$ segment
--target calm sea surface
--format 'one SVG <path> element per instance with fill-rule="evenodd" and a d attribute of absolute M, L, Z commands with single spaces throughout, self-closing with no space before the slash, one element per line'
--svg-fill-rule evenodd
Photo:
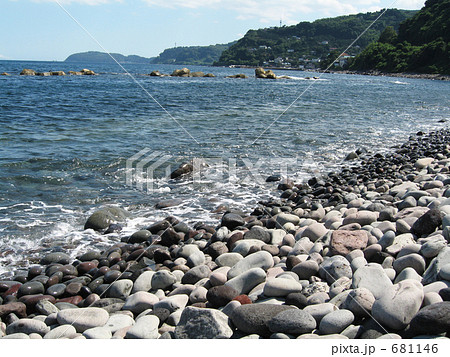
<path fill-rule="evenodd" d="M 86 218 L 96 209 L 109 204 L 125 206 L 133 215 L 121 235 L 125 235 L 172 214 L 190 223 L 201 221 L 216 224 L 219 216 L 211 212 L 221 204 L 248 211 L 254 208 L 258 200 L 278 195 L 275 184 L 263 182 L 266 177 L 285 168 L 289 176 L 299 180 L 320 172 L 328 172 L 339 166 L 347 153 L 361 147 L 374 151 L 386 151 L 419 130 L 427 131 L 447 126 L 441 120 L 450 118 L 449 98 L 450 83 L 430 80 L 324 74 L 318 79 L 307 79 L 320 74 L 292 71 L 275 71 L 279 75 L 289 75 L 293 79 L 265 80 L 255 79 L 253 70 L 189 66 L 190 69 L 213 73 L 215 78 L 144 77 L 154 69 L 169 74 L 177 67 L 162 65 L 125 65 L 128 75 L 117 65 L 0 61 L 0 73 L 7 72 L 12 76 L 0 76 L 0 275 L 8 275 L 11 269 L 35 263 L 44 252 L 69 250 L 75 255 L 90 248 L 101 249 L 120 240 L 120 235 L 103 236 L 83 228 Z M 172 181 L 166 178 L 165 172 L 192 158 L 202 158 L 208 164 L 196 180 Z M 23 67 L 39 71 L 93 69 L 100 76 L 34 77 L 18 76 Z M 168 198 L 182 198 L 183 204 L 163 211 L 154 209 L 155 202 Z M 145 149 L 145 154 L 129 165 L 127 170 L 127 159 Z M 230 79 L 224 77 L 239 73 L 248 74 L 249 79 Z M 154 173 L 146 173 L 151 165 L 158 166 Z"/>

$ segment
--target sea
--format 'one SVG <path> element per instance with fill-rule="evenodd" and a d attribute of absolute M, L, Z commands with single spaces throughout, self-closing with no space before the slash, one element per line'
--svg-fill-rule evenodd
<path fill-rule="evenodd" d="M 277 175 L 301 182 L 313 176 L 340 169 L 341 165 L 356 165 L 343 159 L 349 152 L 360 149 L 387 154 L 418 131 L 429 131 L 447 127 L 450 116 L 450 81 L 279 70 L 275 74 L 289 78 L 273 80 L 255 78 L 253 69 L 187 66 L 192 71 L 211 73 L 216 77 L 154 77 L 147 75 L 154 70 L 169 74 L 183 66 L 163 65 L 0 61 L 0 73 L 7 72 L 11 76 L 0 76 L 0 279 L 37 263 L 45 253 L 63 250 L 74 257 L 90 249 L 103 250 L 136 231 L 171 215 L 190 225 L 200 222 L 218 225 L 223 207 L 250 213 L 261 201 L 280 197 L 276 182 L 265 182 L 268 176 Z M 105 235 L 83 228 L 87 218 L 96 210 L 110 205 L 125 208 L 131 215 L 120 233 Z M 87 68 L 96 72 L 97 76 L 19 76 L 24 67 L 38 71 L 77 71 Z M 194 164 L 194 174 L 181 179 L 170 179 L 170 173 L 186 161 Z M 176 206 L 157 210 L 156 203 L 169 199 L 177 199 Z M 246 79 L 226 78 L 239 73 L 247 75 Z"/>

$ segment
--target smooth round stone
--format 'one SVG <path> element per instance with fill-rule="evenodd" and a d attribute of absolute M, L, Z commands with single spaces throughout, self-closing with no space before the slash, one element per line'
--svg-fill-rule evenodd
<path fill-rule="evenodd" d="M 352 260 L 350 265 L 353 272 L 354 272 L 361 267 L 366 266 L 368 263 L 366 259 L 362 256 L 361 257 L 357 257 Z"/>
<path fill-rule="evenodd" d="M 211 286 L 218 286 L 222 285 L 226 283 L 227 279 L 226 273 L 214 272 L 213 272 L 209 278 Z"/>
<path fill-rule="evenodd" d="M 353 288 L 367 288 L 373 295 L 376 299 L 384 295 L 385 291 L 392 286 L 392 282 L 387 275 L 383 268 L 379 264 L 371 263 L 369 265 L 361 267 L 355 271 L 353 275 L 352 284 Z"/>
<path fill-rule="evenodd" d="M 323 317 L 332 312 L 339 309 L 333 304 L 329 303 L 321 303 L 323 304 L 308 305 L 302 310 L 310 314 L 316 320 L 317 324 L 319 324 Z"/>
<path fill-rule="evenodd" d="M 68 338 L 73 335 L 76 334 L 76 329 L 71 325 L 65 324 L 67 325 L 61 325 L 56 327 L 45 334 L 43 338 L 46 339 L 55 339 Z"/>
<path fill-rule="evenodd" d="M 233 213 L 228 213 L 223 216 L 221 221 L 221 225 L 226 227 L 231 230 L 235 229 L 237 227 L 246 225 L 244 220 L 240 215 Z"/>
<path fill-rule="evenodd" d="M 323 236 L 328 232 L 328 229 L 321 223 L 320 223 L 315 222 L 310 225 L 306 227 L 306 229 L 302 232 L 301 237 L 305 239 L 305 237 L 310 239 L 310 241 L 314 242 Z"/>
<path fill-rule="evenodd" d="M 201 286 L 199 286 L 194 289 L 189 296 L 189 300 L 191 304 L 204 302 L 208 301 L 207 297 L 207 293 L 208 291 L 205 287 Z"/>
<path fill-rule="evenodd" d="M 139 276 L 135 281 L 131 292 L 132 294 L 137 292 L 140 291 L 148 292 L 148 291 L 152 290 L 152 278 L 155 273 L 154 271 L 146 271 L 139 275 Z"/>
<path fill-rule="evenodd" d="M 229 270 L 227 274 L 227 278 L 230 279 L 236 277 L 244 272 L 249 270 L 253 268 L 260 268 L 264 270 L 268 270 L 270 268 L 274 265 L 273 257 L 269 252 L 263 251 L 259 251 L 248 255 L 243 259 L 238 262 Z"/>
<path fill-rule="evenodd" d="M 220 267 L 226 266 L 231 267 L 232 267 L 238 262 L 244 258 L 241 254 L 233 252 L 229 252 L 231 253 L 225 253 L 221 255 L 215 259 L 215 263 Z"/>
<path fill-rule="evenodd" d="M 189 300 L 189 299 L 188 295 L 183 295 L 179 294 L 181 295 L 172 295 L 174 296 L 167 297 L 153 305 L 153 309 L 166 309 L 171 313 L 172 313 L 178 310 L 184 309 L 184 308 L 187 304 Z"/>
<path fill-rule="evenodd" d="M 395 284 L 399 282 L 404 280 L 411 279 L 421 282 L 422 278 L 413 268 L 408 267 L 404 269 L 399 273 L 398 273 L 394 281 Z"/>
<path fill-rule="evenodd" d="M 242 255 L 244 257 L 248 255 L 249 253 L 251 248 L 254 247 L 260 248 L 267 243 L 264 243 L 266 242 L 256 239 L 244 239 L 236 242 L 232 250 L 233 253 L 238 253 Z"/>
<path fill-rule="evenodd" d="M 367 247 L 368 239 L 368 235 L 366 231 L 362 230 L 351 231 L 345 230 L 334 230 L 331 236 L 331 240 L 330 245 L 333 254 L 339 254 L 345 256 L 350 252 L 354 250 L 363 249 Z"/>
<path fill-rule="evenodd" d="M 35 281 L 30 281 L 20 286 L 18 292 L 18 296 L 44 294 L 45 290 L 44 286 L 41 282 Z"/>
<path fill-rule="evenodd" d="M 384 233 L 382 237 L 378 240 L 378 244 L 384 249 L 389 246 L 393 244 L 395 239 L 396 234 L 395 233 L 393 230 L 388 230 L 388 231 Z"/>
<path fill-rule="evenodd" d="M 349 261 L 340 255 L 336 255 L 324 261 L 320 266 L 319 274 L 322 278 L 326 279 L 329 284 L 331 284 L 337 280 L 342 277 L 352 278 L 352 271 Z"/>
<path fill-rule="evenodd" d="M 281 312 L 277 314 L 268 321 L 268 326 L 270 331 L 276 333 L 285 333 L 293 335 L 298 335 L 311 332 L 315 329 L 317 324 L 315 319 L 308 313 L 301 310 L 296 309 L 294 310 L 286 310 Z"/>
<path fill-rule="evenodd" d="M 425 294 L 424 293 L 424 297 L 422 306 L 427 306 L 432 304 L 439 303 L 443 301 L 442 297 L 436 292 L 429 292 Z"/>
<path fill-rule="evenodd" d="M 146 230 L 141 230 L 132 234 L 128 240 L 128 243 L 132 244 L 136 243 L 140 243 L 145 242 L 150 238 L 152 234 L 150 231 Z"/>
<path fill-rule="evenodd" d="M 24 333 L 14 333 L 12 334 L 7 335 L 3 337 L 1 338 L 3 339 L 30 339 L 29 335 L 28 335 Z"/>
<path fill-rule="evenodd" d="M 240 294 L 247 294 L 255 287 L 266 280 L 266 273 L 263 269 L 259 268 L 253 268 L 227 281 L 223 286 L 229 286 L 233 288 Z"/>
<path fill-rule="evenodd" d="M 270 297 L 282 297 L 286 296 L 291 293 L 301 292 L 303 286 L 298 282 L 294 280 L 283 278 L 274 278 L 268 280 L 264 286 L 263 292 L 265 296 Z"/>
<path fill-rule="evenodd" d="M 439 272 L 444 265 L 450 264 L 450 247 L 446 247 L 441 250 L 437 256 L 432 260 L 427 269 L 423 275 L 423 279 L 422 283 L 425 285 L 431 284 L 437 280 Z"/>
<path fill-rule="evenodd" d="M 131 280 L 127 279 L 121 279 L 123 280 L 118 280 L 111 284 L 107 292 L 108 297 L 111 298 L 116 298 L 124 300 L 130 295 L 133 286 L 133 282 Z"/>
<path fill-rule="evenodd" d="M 105 325 L 109 318 L 109 315 L 107 311 L 101 308 L 93 307 L 86 308 L 82 308 L 68 309 L 62 310 L 57 313 L 57 320 L 59 324 L 69 324 L 74 326 L 77 332 L 81 333 L 88 329 L 95 327 L 100 327 Z"/>
<path fill-rule="evenodd" d="M 307 299 L 303 294 L 299 293 L 292 293 L 288 295 L 287 295 L 285 299 L 285 304 L 288 305 L 292 305 L 298 307 L 299 309 L 303 309 L 306 305 L 307 307 Z"/>
<path fill-rule="evenodd" d="M 197 266 L 201 265 L 205 263 L 205 254 L 201 251 L 194 252 L 196 253 L 190 255 L 187 259 L 187 266 L 191 268 Z"/>
<path fill-rule="evenodd" d="M 105 328 L 109 329 L 112 334 L 122 329 L 127 327 L 131 327 L 135 323 L 133 318 L 127 315 L 121 313 L 117 313 L 110 316 L 107 322 L 103 328 Z"/>
<path fill-rule="evenodd" d="M 385 272 L 389 279 L 393 282 L 395 279 L 396 275 L 396 271 L 392 268 L 384 268 Z"/>
<path fill-rule="evenodd" d="M 370 314 L 373 305 L 375 301 L 375 297 L 373 295 L 368 289 L 364 288 L 358 288 L 350 291 L 347 297 L 341 306 L 341 308 L 351 311 L 355 316 L 360 317 L 364 317 Z"/>
<path fill-rule="evenodd" d="M 155 303 L 159 302 L 159 298 L 154 294 L 142 291 L 138 291 L 127 298 L 122 308 L 123 310 L 127 310 L 132 312 L 133 314 L 137 315 L 145 310 L 153 307 Z"/>
<path fill-rule="evenodd" d="M 358 211 L 358 212 L 350 214 L 345 217 L 343 221 L 343 225 L 346 225 L 356 223 L 360 224 L 362 226 L 369 225 L 377 220 L 378 216 L 379 215 L 375 212 L 369 211 Z"/>
<path fill-rule="evenodd" d="M 206 265 L 200 265 L 190 269 L 190 270 L 185 273 L 181 280 L 182 285 L 183 284 L 195 284 L 201 280 L 207 278 L 211 275 L 211 269 Z"/>
<path fill-rule="evenodd" d="M 393 264 L 393 267 L 397 274 L 398 273 L 400 272 L 404 269 L 409 267 L 414 269 L 419 275 L 423 274 L 425 270 L 425 263 L 426 265 L 424 258 L 420 255 L 416 253 L 412 253 L 401 257 L 396 259 Z"/>
<path fill-rule="evenodd" d="M 140 318 L 136 321 L 136 324 L 131 327 L 127 332 L 124 339 L 156 339 L 159 337 L 158 328 L 160 321 L 157 316 L 151 315 L 147 315 Z"/>
<path fill-rule="evenodd" d="M 293 311 L 296 309 L 290 306 L 270 304 L 265 303 L 263 304 L 252 304 L 242 305 L 236 308 L 231 317 L 233 324 L 241 331 L 248 334 L 253 334 L 255 333 L 264 337 L 268 337 L 272 334 L 267 325 L 270 320 L 279 313 L 286 310 Z"/>
<path fill-rule="evenodd" d="M 221 285 L 219 286 L 213 287 L 209 289 L 206 296 L 208 301 L 212 306 L 216 308 L 227 305 L 234 298 L 239 295 L 238 291 L 231 287 L 226 285 Z"/>
<path fill-rule="evenodd" d="M 59 312 L 59 310 L 54 304 L 47 300 L 41 300 L 36 303 L 35 308 L 38 312 L 46 316 L 50 315 L 50 314 Z"/>
<path fill-rule="evenodd" d="M 296 273 L 301 280 L 308 280 L 313 276 L 317 275 L 319 271 L 319 266 L 317 262 L 313 260 L 307 260 L 296 265 L 292 268 L 292 272 Z"/>
<path fill-rule="evenodd" d="M 282 226 L 287 223 L 293 223 L 294 225 L 298 225 L 300 221 L 300 217 L 296 215 L 288 213 L 284 213 L 284 212 L 276 215 L 275 218 L 276 222 L 281 226 Z"/>
<path fill-rule="evenodd" d="M 87 338 L 88 339 L 110 339 L 112 338 L 112 334 L 110 330 L 108 328 L 104 327 L 94 327 L 83 332 L 83 336 Z"/>
<path fill-rule="evenodd" d="M 450 281 L 450 263 L 443 266 L 442 267 L 439 272 L 439 275 L 442 280 L 445 280 Z"/>
<path fill-rule="evenodd" d="M 422 285 L 418 282 L 414 280 L 404 280 L 387 289 L 381 297 L 376 300 L 372 307 L 372 315 L 374 319 L 378 321 L 383 325 L 398 331 L 406 327 L 419 310 L 423 300 L 424 294 Z"/>
<path fill-rule="evenodd" d="M 423 257 L 428 258 L 433 258 L 438 255 L 440 251 L 446 247 L 448 243 L 443 236 L 439 235 L 440 236 L 434 237 L 432 238 L 423 244 L 420 250 L 420 253 Z"/>
<path fill-rule="evenodd" d="M 33 333 L 36 333 L 43 336 L 51 330 L 43 321 L 41 321 L 34 319 L 25 318 L 17 321 L 7 326 L 6 331 L 7 335 L 18 333 L 23 333 L 29 335 Z"/>
<path fill-rule="evenodd" d="M 253 240 L 258 240 L 263 242 L 267 244 L 270 243 L 271 239 L 271 235 L 269 231 L 265 228 L 258 226 L 253 226 L 251 229 L 244 234 L 244 240 L 250 239 Z"/>
<path fill-rule="evenodd" d="M 434 304 L 426 306 L 423 308 L 415 315 L 410 324 L 410 330 L 414 332 L 417 335 L 421 334 L 428 335 L 447 333 L 450 329 L 450 301 L 446 301 Z"/>
<path fill-rule="evenodd" d="M 271 239 L 270 243 L 274 245 L 279 246 L 283 245 L 283 241 L 287 233 L 286 232 L 284 229 L 270 229 L 269 231 L 271 235 Z"/>
<path fill-rule="evenodd" d="M 206 339 L 229 338 L 233 335 L 233 330 L 230 328 L 227 315 L 220 311 L 214 309 L 204 308 L 188 307 L 181 313 L 180 320 L 175 329 L 175 337 L 178 339 Z"/>
<path fill-rule="evenodd" d="M 319 331 L 325 334 L 339 334 L 354 321 L 354 316 L 352 312 L 348 310 L 342 309 L 341 310 L 337 310 L 330 313 L 324 316 L 321 320 L 319 326 Z"/>
<path fill-rule="evenodd" d="M 49 265 L 52 263 L 69 264 L 70 260 L 70 256 L 64 253 L 60 252 L 54 252 L 48 254 L 41 259 L 40 264 L 43 265 Z"/>
<path fill-rule="evenodd" d="M 152 290 L 155 290 L 160 289 L 165 290 L 167 289 L 174 284 L 177 280 L 173 273 L 170 272 L 165 270 L 160 270 L 153 274 L 151 282 Z"/>

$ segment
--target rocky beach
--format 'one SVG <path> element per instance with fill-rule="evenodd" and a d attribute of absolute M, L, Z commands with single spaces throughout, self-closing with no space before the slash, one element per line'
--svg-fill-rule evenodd
<path fill-rule="evenodd" d="M 69 252 L 54 252 L 43 256 L 39 263 L 0 282 L 0 336 L 4 339 L 309 339 L 317 338 L 362 339 L 449 338 L 450 324 L 450 129 L 412 134 L 408 141 L 383 154 L 358 150 L 349 154 L 341 170 L 312 177 L 306 182 L 297 182 L 276 175 L 266 178 L 280 190 L 280 198 L 262 202 L 246 211 L 226 210 L 215 226 L 201 223 L 189 226 L 172 215 L 128 235 L 122 235 L 120 242 L 103 251 L 90 250 L 72 260 Z M 84 226 L 103 235 L 120 232 L 130 213 L 120 207 L 104 206 L 90 216 Z"/>

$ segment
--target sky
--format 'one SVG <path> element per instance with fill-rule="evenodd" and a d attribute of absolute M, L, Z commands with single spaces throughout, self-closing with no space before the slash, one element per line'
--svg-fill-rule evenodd
<path fill-rule="evenodd" d="M 70 54 L 88 51 L 97 51 L 154 57 L 167 48 L 179 46 L 209 45 L 219 43 L 227 43 L 239 39 L 250 29 L 279 26 L 281 20 L 283 25 L 292 25 L 302 21 L 313 21 L 317 19 L 379 10 L 383 8 L 420 9 L 424 4 L 425 0 L 216 0 L 0 0 L 0 60 L 35 60 L 64 61 Z"/>

